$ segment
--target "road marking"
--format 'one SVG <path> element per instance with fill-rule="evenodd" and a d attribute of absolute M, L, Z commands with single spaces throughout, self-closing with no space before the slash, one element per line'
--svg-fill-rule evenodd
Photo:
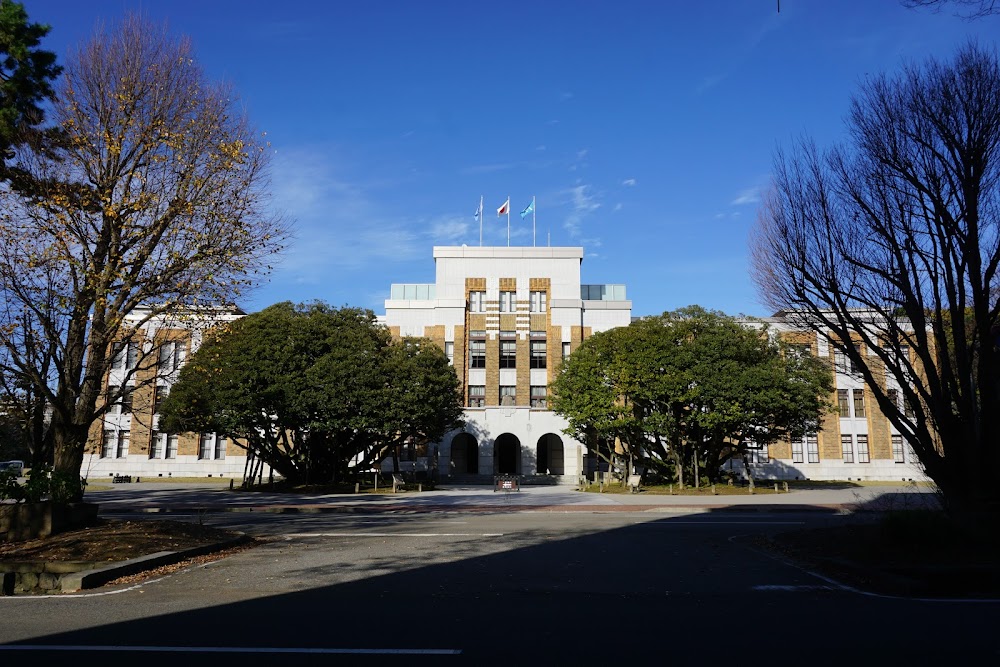
<path fill-rule="evenodd" d="M 797 592 L 834 591 L 838 589 L 831 586 L 817 585 L 757 585 L 750 587 L 756 591 L 774 591 Z"/>
<path fill-rule="evenodd" d="M 369 532 L 341 531 L 339 532 L 305 533 L 288 533 L 284 535 L 287 538 L 316 537 L 499 537 L 504 536 L 504 533 L 417 533 L 387 532 L 377 533 Z"/>
<path fill-rule="evenodd" d="M 48 651 L 99 652 L 155 652 L 178 653 L 225 653 L 264 654 L 350 654 L 373 655 L 460 655 L 461 649 L 375 648 L 312 648 L 282 647 L 224 647 L 138 646 L 40 645 L 0 645 L 0 651 Z"/>
<path fill-rule="evenodd" d="M 713 521 L 709 520 L 687 521 L 668 520 L 664 522 L 663 520 L 657 519 L 654 520 L 634 522 L 634 525 L 646 526 L 667 527 L 678 525 L 704 525 L 708 526 L 715 525 L 804 525 L 806 521 L 758 521 L 754 520 L 738 521 Z"/>

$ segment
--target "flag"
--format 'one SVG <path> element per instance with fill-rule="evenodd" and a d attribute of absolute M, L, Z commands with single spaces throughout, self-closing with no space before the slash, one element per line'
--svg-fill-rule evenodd
<path fill-rule="evenodd" d="M 502 217 L 504 215 L 509 213 L 509 202 L 509 196 L 502 206 L 497 209 L 497 213 L 498 217 Z"/>
<path fill-rule="evenodd" d="M 483 207 L 482 200 L 481 201 L 474 215 L 475 220 L 479 221 L 482 215 L 482 205 Z"/>
<path fill-rule="evenodd" d="M 528 215 L 534 212 L 535 205 L 535 201 L 534 196 L 530 204 L 521 211 L 520 216 L 523 219 Z"/>

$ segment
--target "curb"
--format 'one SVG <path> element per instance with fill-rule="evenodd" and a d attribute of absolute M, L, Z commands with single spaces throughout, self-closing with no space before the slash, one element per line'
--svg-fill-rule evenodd
<path fill-rule="evenodd" d="M 740 504 L 728 505 L 703 504 L 699 505 L 518 505 L 483 504 L 479 505 L 414 505 L 400 503 L 379 505 L 271 505 L 249 506 L 166 506 L 134 508 L 130 507 L 101 507 L 101 515 L 134 514 L 185 514 L 256 513 L 279 514 L 338 514 L 407 513 L 413 514 L 428 513 L 491 513 L 537 512 L 560 513 L 609 513 L 632 512 L 667 513 L 675 512 L 776 513 L 809 513 L 840 514 L 853 511 L 853 504 L 797 505 Z"/>
<path fill-rule="evenodd" d="M 235 538 L 207 545 L 176 551 L 163 551 L 117 563 L 104 567 L 80 572 L 64 576 L 61 581 L 61 588 L 64 593 L 96 588 L 121 577 L 132 575 L 163 566 L 177 563 L 187 559 L 219 551 L 250 542 L 252 538 L 244 534 Z"/>

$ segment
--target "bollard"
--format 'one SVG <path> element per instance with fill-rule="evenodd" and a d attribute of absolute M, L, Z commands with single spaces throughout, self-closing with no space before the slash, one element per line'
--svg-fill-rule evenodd
<path fill-rule="evenodd" d="M 422 492 L 422 483 L 418 483 L 418 493 Z"/>
<path fill-rule="evenodd" d="M 670 495 L 674 495 L 673 488 L 673 484 L 670 484 L 669 487 L 669 491 Z"/>
<path fill-rule="evenodd" d="M 783 484 L 784 492 L 787 493 L 789 492 L 788 482 L 784 480 Z"/>
<path fill-rule="evenodd" d="M 360 489 L 360 484 L 357 482 L 356 481 L 354 492 L 356 494 L 358 494 Z"/>
<path fill-rule="evenodd" d="M 714 484 L 712 484 L 712 493 L 713 495 L 717 495 L 716 489 L 716 485 Z"/>
<path fill-rule="evenodd" d="M 230 483 L 229 488 L 230 491 L 234 490 L 234 479 L 230 479 Z"/>
<path fill-rule="evenodd" d="M 778 482 L 775 482 L 774 485 L 774 489 L 775 493 L 778 493 L 779 491 L 779 486 Z"/>

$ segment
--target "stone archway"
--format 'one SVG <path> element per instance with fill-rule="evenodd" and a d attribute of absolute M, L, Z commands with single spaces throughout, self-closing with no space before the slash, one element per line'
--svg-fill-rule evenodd
<path fill-rule="evenodd" d="M 510 433 L 505 433 L 496 438 L 494 446 L 494 450 L 495 464 L 494 469 L 496 474 L 520 474 L 521 460 L 520 452 L 521 448 L 519 439 L 514 435 Z"/>
<path fill-rule="evenodd" d="M 564 453 L 563 443 L 560 437 L 554 433 L 548 433 L 541 436 L 537 441 L 536 454 L 536 469 L 538 474 L 559 475 L 565 474 Z"/>
<path fill-rule="evenodd" d="M 459 433 L 453 439 L 451 443 L 451 455 L 452 473 L 461 475 L 466 474 L 479 474 L 479 450 L 477 441 L 471 434 L 465 433 Z"/>

